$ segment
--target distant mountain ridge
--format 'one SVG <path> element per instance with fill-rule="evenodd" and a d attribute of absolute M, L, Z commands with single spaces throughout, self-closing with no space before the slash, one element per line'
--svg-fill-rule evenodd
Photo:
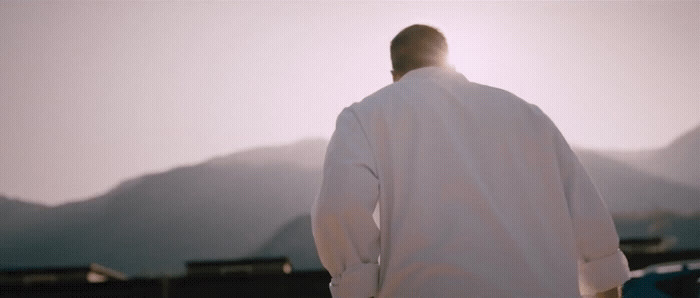
<path fill-rule="evenodd" d="M 32 203 L 10 198 L 2 195 L 0 195 L 0 214 L 9 214 L 18 209 L 27 209 L 36 210 L 49 208 L 40 204 Z"/>
<path fill-rule="evenodd" d="M 213 158 L 207 162 L 208 164 L 223 165 L 239 162 L 245 162 L 250 164 L 261 165 L 288 164 L 310 169 L 320 169 L 325 155 L 327 141 L 323 139 L 307 139 L 296 142 L 292 145 L 287 146 L 265 147 L 256 148 L 228 155 L 228 156 Z"/>
<path fill-rule="evenodd" d="M 307 270 L 320 267 L 310 228 L 309 209 L 320 185 L 322 166 L 327 140 L 313 139 L 282 146 L 254 149 L 215 158 L 200 164 L 176 168 L 169 171 L 142 176 L 124 182 L 105 194 L 86 201 L 48 207 L 0 197 L 0 267 L 65 266 L 96 262 L 132 275 L 145 275 L 182 272 L 184 261 L 198 259 L 231 259 L 254 256 L 289 256 L 295 269 Z M 581 149 L 575 150 L 613 213 L 625 214 L 619 222 L 620 235 L 634 235 L 640 231 L 647 231 L 661 219 L 674 223 L 664 231 L 687 237 L 700 238 L 699 231 L 687 231 L 697 226 L 697 215 L 678 217 L 652 215 L 660 210 L 686 214 L 700 211 L 700 189 L 681 181 L 692 180 L 694 163 L 700 155 L 696 146 L 700 137 L 696 129 L 680 138 L 668 147 L 648 154 L 657 162 L 691 169 L 677 172 L 691 177 L 677 177 L 665 172 L 652 172 L 633 162 L 637 153 L 618 152 L 614 154 Z M 695 242 L 686 241 L 684 245 L 692 246 Z M 682 165 L 686 159 L 690 165 Z"/>
<path fill-rule="evenodd" d="M 181 271 L 185 260 L 198 259 L 239 258 L 251 255 L 284 224 L 309 210 L 320 183 L 320 166 L 313 167 L 297 163 L 293 155 L 297 152 L 323 156 L 326 143 L 312 140 L 270 149 L 257 149 L 214 159 L 201 164 L 177 168 L 163 173 L 151 174 L 125 182 L 104 195 L 85 201 L 66 204 L 51 208 L 34 206 L 27 203 L 5 200 L 0 201 L 4 205 L 13 205 L 11 217 L 2 216 L 0 220 L 0 267 L 37 266 L 55 265 L 62 266 L 97 262 L 129 274 L 143 275 Z M 308 146 L 319 147 L 315 152 L 309 150 Z"/>
<path fill-rule="evenodd" d="M 634 152 L 614 151 L 602 152 L 602 154 L 614 159 L 628 164 L 642 171 L 676 182 L 700 189 L 700 124 L 673 141 L 672 143 L 665 147 L 655 150 L 638 151 Z"/>
<path fill-rule="evenodd" d="M 665 210 L 680 213 L 690 213 L 700 210 L 700 190 L 684 184 L 661 178 L 637 169 L 632 166 L 605 156 L 599 153 L 590 150 L 576 149 L 576 153 L 604 199 L 612 213 L 649 212 L 657 210 Z"/>
<path fill-rule="evenodd" d="M 311 219 L 310 215 L 306 214 L 298 217 L 292 220 L 285 225 L 267 242 L 254 253 L 255 256 L 264 257 L 286 256 L 290 258 L 295 270 L 312 270 L 321 268 L 321 263 L 317 253 L 316 248 L 311 230 Z"/>

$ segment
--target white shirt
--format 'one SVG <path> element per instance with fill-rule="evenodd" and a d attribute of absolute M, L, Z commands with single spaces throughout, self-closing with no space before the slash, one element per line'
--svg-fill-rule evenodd
<path fill-rule="evenodd" d="M 626 259 L 618 248 L 619 239 L 608 210 L 581 164 L 551 120 L 538 108 L 505 91 L 470 82 L 461 74 L 447 68 L 427 67 L 408 72 L 403 78 L 343 110 L 338 117 L 336 129 L 328 145 L 320 193 L 312 208 L 313 232 L 321 261 L 332 276 L 331 289 L 333 296 L 546 296 L 569 297 L 593 294 L 622 284 L 630 277 Z M 378 203 L 379 209 L 379 228 L 372 216 Z"/>

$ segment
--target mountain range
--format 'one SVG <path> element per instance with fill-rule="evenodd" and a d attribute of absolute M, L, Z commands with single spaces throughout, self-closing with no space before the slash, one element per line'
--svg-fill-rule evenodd
<path fill-rule="evenodd" d="M 282 146 L 253 149 L 215 158 L 200 164 L 176 168 L 165 172 L 146 175 L 124 182 L 105 194 L 88 200 L 52 207 L 42 206 L 0 196 L 0 268 L 51 266 L 70 266 L 96 262 L 134 276 L 143 276 L 181 273 L 187 260 L 288 256 L 296 270 L 312 270 L 321 268 L 310 231 L 309 209 L 320 185 L 321 171 L 327 140 L 314 139 Z M 621 237 L 656 236 L 660 233 L 675 233 L 676 238 L 700 239 L 700 232 L 696 228 L 700 219 L 700 186 L 696 186 L 700 152 L 700 125 L 665 148 L 641 152 L 611 152 L 574 149 L 615 216 Z M 663 229 L 653 229 L 660 221 L 675 223 Z M 700 242 L 678 241 L 689 247 L 700 247 Z"/>
<path fill-rule="evenodd" d="M 648 212 L 658 210 L 664 210 L 684 214 L 700 211 L 700 189 L 675 181 L 671 178 L 653 174 L 637 168 L 633 166 L 591 150 L 575 149 L 576 153 L 598 189 L 601 195 L 605 199 L 611 213 Z"/>
<path fill-rule="evenodd" d="M 617 151 L 608 151 L 603 153 L 611 158 L 628 164 L 633 167 L 645 172 L 679 183 L 700 189 L 700 126 L 698 126 L 675 139 L 669 146 L 655 150 L 647 150 L 631 152 Z"/>
<path fill-rule="evenodd" d="M 33 266 L 68 266 L 96 262 L 132 275 L 148 275 L 181 272 L 186 260 L 239 258 L 251 255 L 269 239 L 286 223 L 308 211 L 320 183 L 320 166 L 309 167 L 308 163 L 321 163 L 325 152 L 326 140 L 306 140 L 284 147 L 256 149 L 213 159 L 198 165 L 177 168 L 166 172 L 144 176 L 123 183 L 108 193 L 92 199 L 51 208 L 0 197 L 0 269 Z"/>
<path fill-rule="evenodd" d="M 622 151 L 602 151 L 598 152 L 591 150 L 575 149 L 576 153 L 601 193 L 606 200 L 612 213 L 623 213 L 664 210 L 679 213 L 690 214 L 700 210 L 700 125 L 677 138 L 666 147 L 653 150 L 635 151 L 626 152 Z"/>

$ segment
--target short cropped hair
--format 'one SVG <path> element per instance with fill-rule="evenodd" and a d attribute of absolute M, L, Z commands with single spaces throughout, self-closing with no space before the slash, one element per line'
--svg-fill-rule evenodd
<path fill-rule="evenodd" d="M 446 64 L 448 49 L 446 39 L 442 33 L 437 29 L 431 26 L 416 24 L 406 28 L 397 34 L 391 42 L 390 50 L 393 70 L 398 72 L 405 73 L 411 70 L 428 66 L 440 66 Z"/>

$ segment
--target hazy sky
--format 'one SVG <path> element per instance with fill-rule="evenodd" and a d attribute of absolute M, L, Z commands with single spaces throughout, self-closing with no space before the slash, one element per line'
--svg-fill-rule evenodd
<path fill-rule="evenodd" d="M 407 26 L 418 22 L 438 26 L 447 36 L 453 63 L 469 80 L 505 89 L 539 106 L 554 120 L 571 144 L 590 148 L 639 149 L 662 147 L 700 122 L 700 2 L 475 2 L 459 3 L 411 2 L 198 2 L 0 1 L 0 194 L 53 205 L 102 193 L 126 178 L 194 162 L 256 146 L 287 143 L 306 137 L 330 137 L 337 114 L 344 107 L 391 83 L 388 44 L 396 33 Z"/>

